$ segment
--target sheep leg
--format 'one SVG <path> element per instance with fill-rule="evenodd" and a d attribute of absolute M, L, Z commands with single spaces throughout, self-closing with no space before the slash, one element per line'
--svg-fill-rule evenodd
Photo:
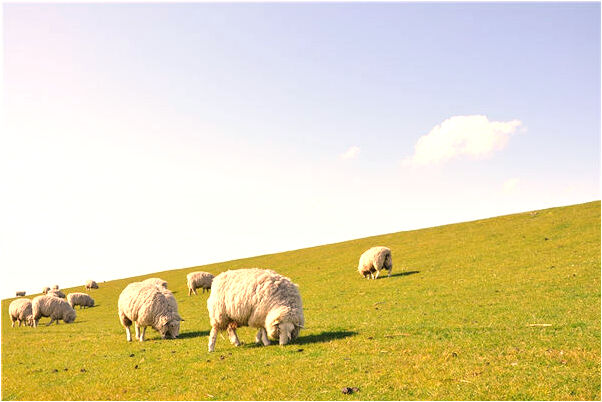
<path fill-rule="evenodd" d="M 188 296 L 192 296 L 191 295 L 192 291 L 191 293 L 191 288 L 189 288 L 188 291 Z"/>
<path fill-rule="evenodd" d="M 126 338 L 128 342 L 131 342 L 132 338 L 131 340 L 131 335 L 130 326 L 125 326 L 126 334 Z"/>
<path fill-rule="evenodd" d="M 140 338 L 140 326 L 136 323 L 134 323 L 135 329 L 135 336 L 138 341 Z"/>
<path fill-rule="evenodd" d="M 50 326 L 54 321 L 55 319 L 51 317 L 51 321 L 47 324 L 46 325 L 46 326 Z"/>
<path fill-rule="evenodd" d="M 262 328 L 259 328 L 259 329 L 256 335 L 255 339 L 255 343 L 257 344 L 261 344 L 262 342 Z"/>
<path fill-rule="evenodd" d="M 14 327 L 15 321 L 11 316 L 11 318 L 12 323 L 11 327 Z"/>
<path fill-rule="evenodd" d="M 208 345 L 208 352 L 214 352 L 215 345 L 218 333 L 218 330 L 216 326 L 213 326 L 210 333 Z"/>
<path fill-rule="evenodd" d="M 270 342 L 268 338 L 266 329 L 265 328 L 261 328 L 262 333 L 261 335 L 261 339 L 264 346 L 266 346 L 270 345 Z"/>
<path fill-rule="evenodd" d="M 142 329 L 139 340 L 141 341 L 139 342 L 143 342 L 144 341 L 145 333 L 147 327 L 145 326 L 143 327 L 142 328 Z"/>
<path fill-rule="evenodd" d="M 237 336 L 236 332 L 236 328 L 234 327 L 229 326 L 227 329 L 228 335 L 230 340 L 232 344 L 238 347 L 239 345 L 240 347 L 240 342 Z"/>
<path fill-rule="evenodd" d="M 380 270 L 377 270 L 376 273 L 376 275 L 374 279 L 377 279 L 380 273 Z"/>

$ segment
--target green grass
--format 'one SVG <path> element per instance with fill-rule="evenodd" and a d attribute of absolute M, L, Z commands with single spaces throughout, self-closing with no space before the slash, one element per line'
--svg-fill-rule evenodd
<path fill-rule="evenodd" d="M 439 400 L 492 399 L 513 400 L 600 400 L 600 306 L 600 201 L 590 203 L 369 238 L 193 268 L 173 270 L 99 284 L 101 289 L 90 291 L 99 306 L 79 311 L 75 324 L 33 328 L 11 328 L 7 311 L 10 300 L 2 300 L 2 400 L 212 400 Z M 273 268 L 299 284 L 304 304 L 306 328 L 295 343 L 285 346 L 258 347 L 253 344 L 255 331 L 246 327 L 238 330 L 243 346 L 234 348 L 225 337 L 218 337 L 215 353 L 207 353 L 209 322 L 206 307 L 207 294 L 187 297 L 185 275 L 199 268 L 216 274 L 225 270 L 244 267 Z M 178 301 L 183 321 L 179 339 L 162 341 L 154 330 L 147 331 L 147 342 L 127 342 L 117 316 L 117 297 L 127 283 L 155 275 L 167 280 Z M 360 253 L 374 245 L 388 245 L 393 251 L 393 276 L 372 281 L 363 279 L 355 270 Z M 353 395 L 341 394 L 342 387 L 360 387 Z M 547 328 L 528 324 L 551 324 Z"/>

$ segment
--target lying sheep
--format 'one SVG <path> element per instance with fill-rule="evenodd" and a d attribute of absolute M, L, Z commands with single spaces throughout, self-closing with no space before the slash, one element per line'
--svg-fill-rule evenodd
<path fill-rule="evenodd" d="M 46 295 L 55 297 L 65 299 L 66 297 L 66 296 L 62 291 L 58 290 L 49 290 L 46 294 Z"/>
<path fill-rule="evenodd" d="M 72 323 L 76 318 L 76 312 L 65 299 L 47 295 L 35 297 L 32 302 L 33 326 L 36 327 L 41 317 L 50 317 L 51 321 L 47 325 L 51 325 L 55 320 L 58 325 L 60 319 L 67 323 Z"/>
<path fill-rule="evenodd" d="M 12 325 L 10 326 L 14 327 L 16 321 L 20 327 L 23 322 L 27 325 L 32 326 L 33 324 L 32 303 L 30 299 L 16 299 L 10 303 L 9 308 L 9 314 L 11 319 Z"/>
<path fill-rule="evenodd" d="M 88 290 L 94 289 L 98 289 L 98 285 L 95 281 L 91 280 L 88 280 L 85 285 L 85 289 Z"/>
<path fill-rule="evenodd" d="M 21 297 L 26 295 L 26 292 L 24 291 L 17 291 L 16 294 L 17 297 Z"/>
<path fill-rule="evenodd" d="M 201 288 L 205 291 L 211 289 L 212 279 L 213 281 L 214 276 L 207 272 L 198 271 L 200 272 L 193 272 L 188 274 L 187 277 L 188 295 L 190 296 L 193 291 L 196 296 L 196 289 Z"/>
<path fill-rule="evenodd" d="M 149 284 L 154 284 L 160 286 L 161 286 L 167 289 L 167 282 L 159 278 L 149 278 L 147 279 L 142 281 L 142 283 Z"/>
<path fill-rule="evenodd" d="M 93 298 L 92 298 L 86 293 L 75 292 L 67 294 L 67 301 L 72 308 L 79 304 L 81 310 L 82 307 L 93 307 L 95 302 Z"/>
<path fill-rule="evenodd" d="M 42 291 L 43 294 L 47 294 L 47 292 L 51 290 L 50 287 L 44 287 Z"/>
<path fill-rule="evenodd" d="M 149 283 L 135 282 L 130 284 L 121 292 L 118 302 L 118 313 L 120 320 L 126 331 L 126 337 L 127 341 L 131 341 L 131 336 L 130 327 L 133 322 L 135 326 L 136 338 L 142 342 L 144 339 L 146 327 L 149 326 L 158 331 L 163 339 L 170 338 L 175 338 L 179 335 L 180 323 L 183 319 L 178 315 L 177 303 L 171 292 L 165 288 Z"/>
<path fill-rule="evenodd" d="M 384 269 L 388 270 L 388 276 L 390 277 L 392 269 L 392 261 L 391 250 L 386 247 L 372 247 L 361 255 L 358 266 L 358 272 L 366 278 L 367 278 L 369 274 L 372 279 L 378 278 L 381 270 Z"/>
<path fill-rule="evenodd" d="M 274 271 L 255 268 L 247 269 L 229 270 L 218 275 L 213 279 L 211 294 L 207 301 L 207 305 L 212 328 L 209 339 L 208 347 L 209 353 L 214 351 L 217 335 L 220 330 L 227 330 L 231 342 L 236 346 L 240 345 L 235 329 L 240 326 L 247 326 L 259 328 L 255 341 L 267 346 L 271 343 L 268 338 L 279 339 L 280 345 L 284 345 L 298 336 L 300 330 L 304 325 L 302 302 L 298 287 L 290 279 L 278 274 Z"/>

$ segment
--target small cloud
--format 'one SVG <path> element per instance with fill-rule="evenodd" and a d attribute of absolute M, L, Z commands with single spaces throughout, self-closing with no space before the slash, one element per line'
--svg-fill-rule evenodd
<path fill-rule="evenodd" d="M 519 178 L 511 178 L 504 181 L 503 186 L 503 192 L 507 194 L 513 193 L 516 189 L 519 182 Z"/>
<path fill-rule="evenodd" d="M 352 159 L 356 157 L 359 153 L 360 152 L 360 148 L 356 146 L 351 146 L 346 152 L 341 155 L 340 154 L 341 159 Z"/>
<path fill-rule="evenodd" d="M 419 138 L 415 145 L 414 154 L 404 159 L 403 164 L 411 166 L 423 166 L 443 163 L 457 157 L 466 156 L 474 158 L 485 158 L 497 151 L 501 150 L 506 146 L 511 134 L 515 133 L 518 128 L 522 126 L 522 121 L 514 120 L 506 122 L 490 121 L 483 115 L 469 115 L 467 116 L 453 116 L 435 127 L 427 134 Z"/>

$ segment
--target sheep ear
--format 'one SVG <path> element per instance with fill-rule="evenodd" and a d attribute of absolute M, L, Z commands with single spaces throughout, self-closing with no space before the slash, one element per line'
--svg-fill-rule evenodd
<path fill-rule="evenodd" d="M 273 322 L 273 325 L 276 326 L 280 324 L 280 321 L 277 320 Z"/>

